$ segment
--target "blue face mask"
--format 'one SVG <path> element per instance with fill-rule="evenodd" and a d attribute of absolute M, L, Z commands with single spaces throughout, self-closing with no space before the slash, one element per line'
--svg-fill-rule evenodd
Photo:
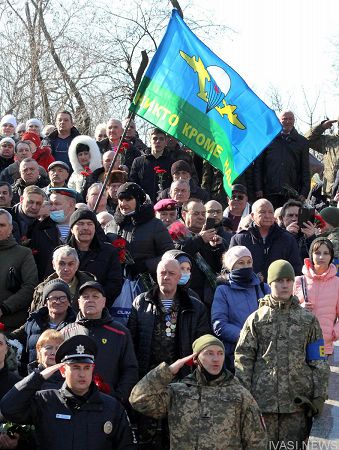
<path fill-rule="evenodd" d="M 65 215 L 64 210 L 58 210 L 54 211 L 51 211 L 50 213 L 50 217 L 53 221 L 57 223 L 61 223 L 65 222 Z"/>
<path fill-rule="evenodd" d="M 180 279 L 178 283 L 178 285 L 186 285 L 188 282 L 190 278 L 190 274 L 185 274 L 187 273 L 183 274 L 182 274 Z"/>

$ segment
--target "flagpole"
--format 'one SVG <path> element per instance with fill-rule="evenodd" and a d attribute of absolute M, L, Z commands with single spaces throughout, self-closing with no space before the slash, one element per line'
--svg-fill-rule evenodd
<path fill-rule="evenodd" d="M 126 124 L 121 137 L 113 158 L 104 180 L 93 210 L 94 213 L 96 213 L 99 204 L 107 185 L 109 177 L 113 169 L 115 163 L 120 152 L 120 149 L 125 138 L 129 127 L 131 122 L 135 118 L 135 113 L 131 113 Z M 131 96 L 131 103 L 141 81 L 143 74 L 148 64 L 148 57 L 147 53 L 144 49 L 141 53 L 142 54 L 142 58 L 135 80 L 133 92 Z"/>

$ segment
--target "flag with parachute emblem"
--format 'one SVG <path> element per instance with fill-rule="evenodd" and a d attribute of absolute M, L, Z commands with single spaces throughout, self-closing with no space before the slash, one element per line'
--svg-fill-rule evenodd
<path fill-rule="evenodd" d="M 174 10 L 165 34 L 142 80 L 131 105 L 130 110 L 177 139 L 209 162 L 223 173 L 225 190 L 230 195 L 232 182 L 248 167 L 281 130 L 281 125 L 276 115 L 247 85 L 239 75 L 208 48 L 187 26 L 176 10 Z"/>

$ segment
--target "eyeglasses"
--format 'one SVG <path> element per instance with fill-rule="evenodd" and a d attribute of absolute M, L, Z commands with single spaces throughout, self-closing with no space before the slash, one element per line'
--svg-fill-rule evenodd
<path fill-rule="evenodd" d="M 231 196 L 232 201 L 233 200 L 243 200 L 245 197 L 246 196 L 237 194 Z"/>
<path fill-rule="evenodd" d="M 60 297 L 55 296 L 47 297 L 46 301 L 47 300 L 51 302 L 63 303 L 67 301 L 67 299 L 68 299 L 66 295 L 62 295 L 64 296 L 58 296 Z"/>

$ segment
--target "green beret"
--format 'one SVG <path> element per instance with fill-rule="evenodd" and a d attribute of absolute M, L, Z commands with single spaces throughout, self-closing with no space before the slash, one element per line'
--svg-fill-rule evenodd
<path fill-rule="evenodd" d="M 274 281 L 280 280 L 284 278 L 290 279 L 294 281 L 295 277 L 295 273 L 293 268 L 291 264 L 287 261 L 281 259 L 275 261 L 269 266 L 268 271 L 268 275 L 267 280 L 268 284 L 270 284 Z"/>
<path fill-rule="evenodd" d="M 193 342 L 192 349 L 194 353 L 199 353 L 207 347 L 212 345 L 216 345 L 220 347 L 225 351 L 224 344 L 216 337 L 210 334 L 205 334 L 197 339 Z"/>

